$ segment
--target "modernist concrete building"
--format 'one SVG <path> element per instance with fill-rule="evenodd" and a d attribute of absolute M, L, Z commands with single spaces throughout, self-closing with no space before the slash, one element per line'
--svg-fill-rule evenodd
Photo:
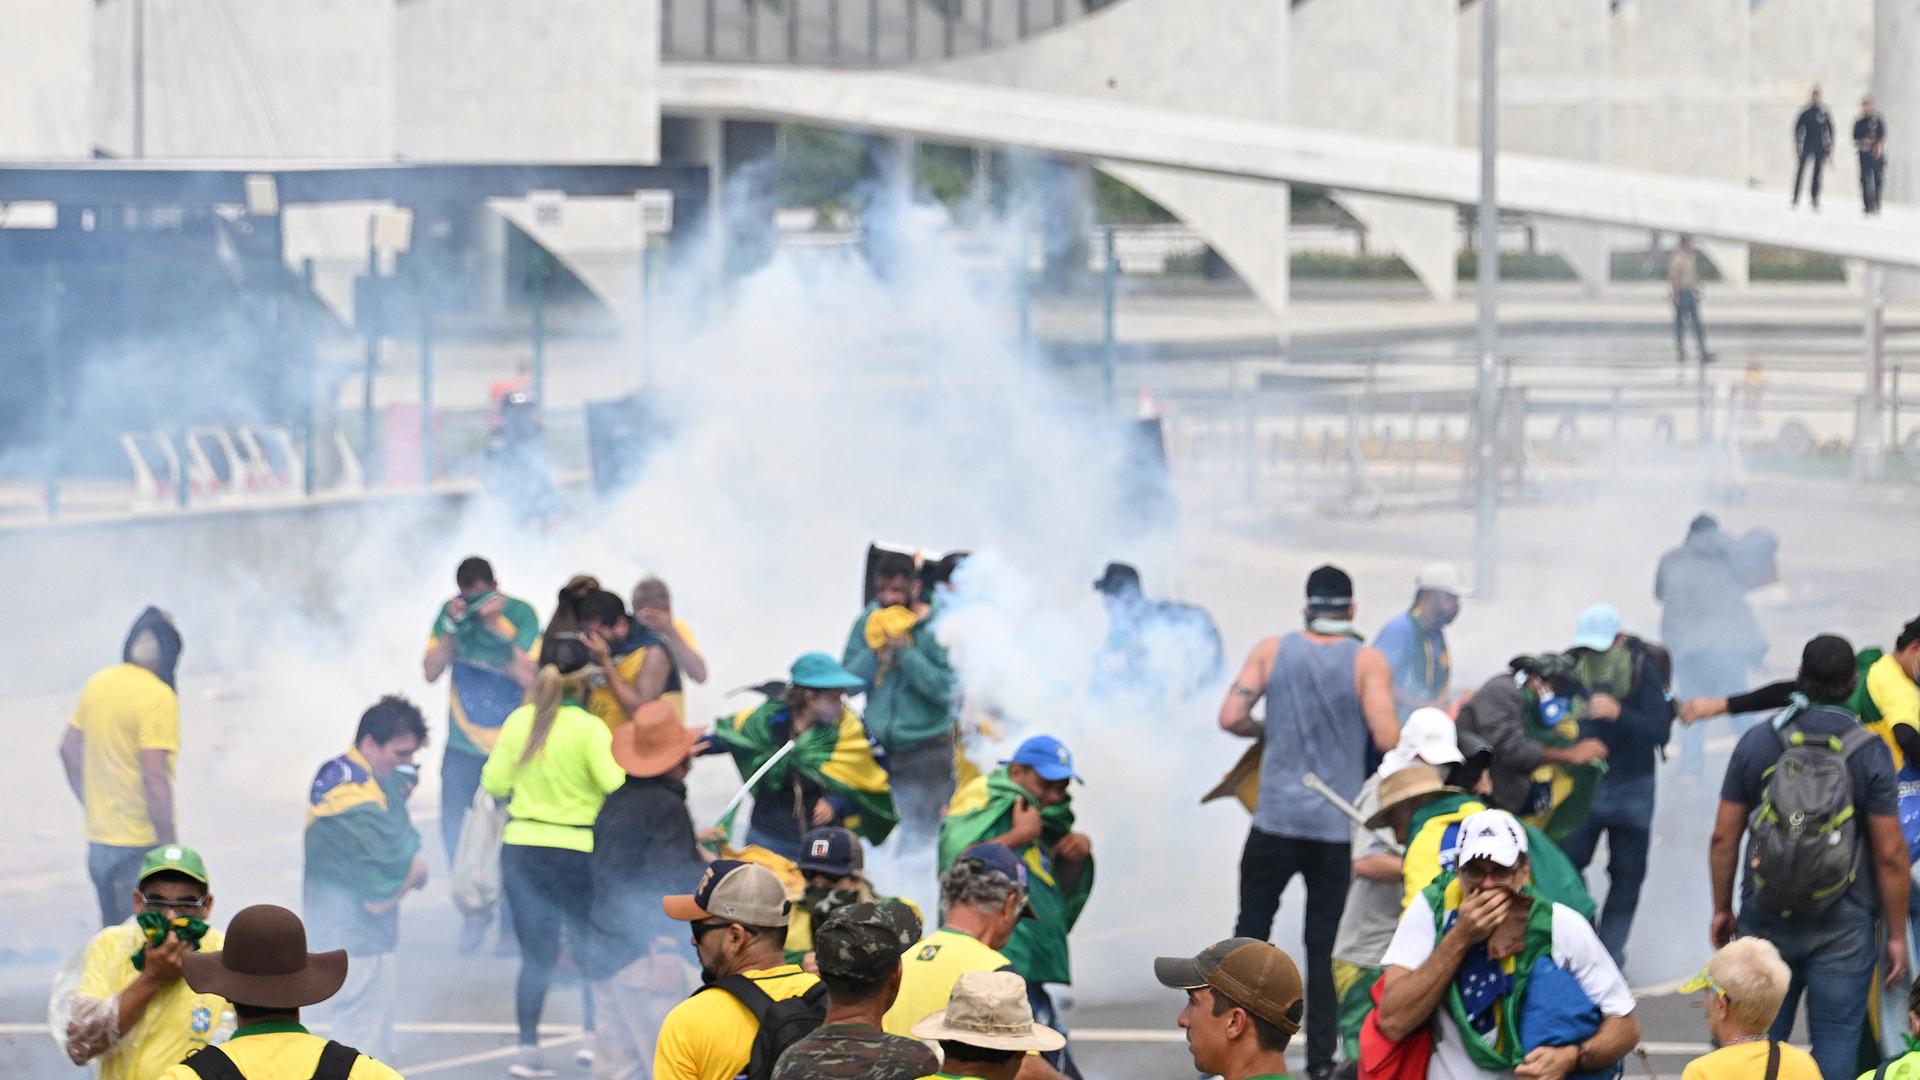
<path fill-rule="evenodd" d="M 114 157 L 156 160 L 652 162 L 693 158 L 714 166 L 712 194 L 724 195 L 730 173 L 771 141 L 717 113 L 679 121 L 670 88 L 697 85 L 716 63 L 757 63 L 817 74 L 833 102 L 816 120 L 855 109 L 862 88 L 829 80 L 852 69 L 889 67 L 964 86 L 1033 90 L 1053 108 L 1072 100 L 1180 111 L 1204 134 L 1204 116 L 1385 140 L 1373 146 L 1471 147 L 1477 133 L 1478 4 L 1445 0 L 913 0 L 555 0 L 535 6 L 496 0 L 15 0 L 14 21 L 34 32 L 0 37 L 0 162 Z M 1920 161 L 1920 87 L 1920 0 L 1531 0 L 1502 6 L 1502 150 L 1762 192 L 1785 210 L 1792 117 L 1812 84 L 1822 85 L 1843 134 L 1861 93 L 1873 88 L 1892 127 L 1891 203 L 1912 201 Z M 1154 197 L 1197 228 L 1276 311 L 1286 306 L 1287 190 L 1274 169 L 1194 169 L 1166 154 L 1106 155 L 1094 143 L 1077 152 Z M 566 261 L 617 310 L 632 311 L 640 229 L 632 199 L 582 204 L 555 218 L 516 198 L 476 209 L 475 234 L 498 249 L 509 220 Z M 1375 247 L 1400 252 L 1435 296 L 1452 295 L 1454 254 L 1462 240 L 1451 188 L 1408 201 L 1361 187 L 1333 192 L 1371 232 Z M 367 205 L 291 208 L 284 221 L 287 260 L 317 259 L 318 287 L 337 308 L 350 304 L 350 276 L 367 258 Z M 1559 216 L 1535 202 L 1541 236 L 1597 289 L 1605 284 L 1609 245 L 1646 243 L 1645 235 Z M 1844 146 L 1830 180 L 1827 215 L 1836 228 L 1858 216 L 1854 169 Z M 1707 248 L 1731 279 L 1745 279 L 1745 247 L 1724 237 Z M 1821 245 L 1814 230 L 1773 230 L 1768 240 Z M 1019 142 L 1017 133 L 976 130 L 969 140 Z M 1637 223 L 1640 217 L 1594 214 L 1595 222 Z M 1835 241 L 1830 250 L 1871 257 L 1868 250 Z M 1897 232 L 1906 220 L 1895 206 L 1883 224 Z"/>

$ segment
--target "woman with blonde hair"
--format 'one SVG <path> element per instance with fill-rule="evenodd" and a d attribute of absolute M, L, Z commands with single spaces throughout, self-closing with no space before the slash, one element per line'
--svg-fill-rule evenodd
<path fill-rule="evenodd" d="M 547 991 L 559 957 L 563 926 L 577 956 L 586 949 L 591 887 L 592 827 L 605 797 L 627 779 L 612 755 L 610 729 L 584 708 L 592 667 L 590 651 L 577 634 L 559 633 L 543 642 L 541 665 L 533 683 L 530 702 L 508 715 L 482 773 L 482 785 L 493 798 L 510 800 L 501 856 L 503 884 L 522 955 L 514 994 L 520 1047 L 508 1075 L 526 1078 L 555 1076 L 538 1047 L 537 1030 Z"/>

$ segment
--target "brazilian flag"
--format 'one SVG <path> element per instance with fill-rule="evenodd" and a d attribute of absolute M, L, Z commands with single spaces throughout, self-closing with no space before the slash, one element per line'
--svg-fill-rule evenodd
<path fill-rule="evenodd" d="M 1603 760 L 1585 765 L 1542 764 L 1531 773 L 1532 787 L 1528 806 L 1517 816 L 1526 824 L 1537 827 L 1556 843 L 1571 835 L 1586 820 L 1607 768 Z M 1529 737 L 1544 747 L 1569 748 L 1579 740 L 1579 712 L 1572 707 L 1552 717 L 1543 716 L 1542 706 L 1530 688 L 1524 694 L 1524 727 Z"/>
<path fill-rule="evenodd" d="M 1403 863 L 1406 888 L 1402 907 L 1443 876 L 1452 874 L 1460 824 L 1466 817 L 1488 808 L 1486 803 L 1471 795 L 1448 793 L 1422 806 L 1413 816 Z M 1591 922 L 1597 909 L 1580 873 L 1552 839 L 1540 828 L 1522 821 L 1528 840 L 1528 855 L 1533 886 L 1544 898 L 1575 910 Z"/>
<path fill-rule="evenodd" d="M 375 780 L 365 759 L 354 749 L 320 767 L 310 788 L 308 818 L 304 838 L 306 880 L 308 884 L 322 886 L 364 902 L 382 902 L 394 896 L 405 882 L 422 840 L 412 823 L 400 791 Z"/>
<path fill-rule="evenodd" d="M 1015 853 L 1027 866 L 1030 903 L 1037 918 L 1020 920 L 1009 942 L 1000 951 L 1010 959 L 1014 970 L 1031 982 L 1068 984 L 1072 980 L 1067 936 L 1083 911 L 1093 887 L 1094 869 L 1091 857 L 1070 889 L 1062 889 L 1054 874 L 1050 851 L 1073 827 L 1075 819 L 1069 799 L 1057 805 L 1042 807 L 1040 840 Z M 1010 830 L 1013 809 L 1019 801 L 1036 802 L 1030 794 L 1011 779 L 1004 765 L 991 774 L 971 780 L 956 791 L 940 830 L 938 858 L 942 873 L 968 848 Z"/>
<path fill-rule="evenodd" d="M 837 725 L 815 724 L 793 738 L 795 748 L 763 778 L 753 791 L 754 798 L 776 797 L 789 788 L 795 770 L 828 793 L 846 799 L 855 809 L 841 823 L 873 844 L 881 844 L 897 823 L 886 771 L 879 763 L 860 717 L 844 708 Z M 743 779 L 751 777 L 785 742 L 792 725 L 784 703 L 771 701 L 717 720 L 713 738 L 733 756 Z"/>

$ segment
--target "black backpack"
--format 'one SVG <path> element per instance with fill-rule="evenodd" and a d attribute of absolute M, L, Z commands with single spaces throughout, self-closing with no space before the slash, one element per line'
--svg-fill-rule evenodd
<path fill-rule="evenodd" d="M 202 1080 L 248 1080 L 245 1076 L 219 1046 L 207 1046 L 187 1058 L 184 1063 Z M 352 1069 L 360 1055 L 358 1051 L 331 1040 L 323 1048 L 311 1080 L 348 1080 Z"/>
<path fill-rule="evenodd" d="M 827 991 L 824 984 L 817 984 L 798 997 L 775 1001 L 753 981 L 741 975 L 730 975 L 696 991 L 722 990 L 732 995 L 750 1010 L 759 1024 L 747 1068 L 741 1075 L 750 1080 L 769 1080 L 782 1053 L 820 1027 L 826 1017 Z"/>

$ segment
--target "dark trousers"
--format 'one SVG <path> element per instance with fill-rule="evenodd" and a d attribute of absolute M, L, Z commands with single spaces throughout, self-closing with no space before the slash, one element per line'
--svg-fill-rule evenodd
<path fill-rule="evenodd" d="M 1677 289 L 1674 294 L 1674 329 L 1676 345 L 1676 356 L 1683 362 L 1686 356 L 1684 346 L 1686 323 L 1691 322 L 1700 359 L 1703 364 L 1708 354 L 1703 325 L 1700 315 L 1698 293 L 1691 289 Z"/>
<path fill-rule="evenodd" d="M 1625 950 L 1647 869 L 1656 786 L 1654 773 L 1622 780 L 1609 775 L 1597 792 L 1589 816 L 1562 845 L 1564 852 L 1582 873 L 1592 860 L 1603 832 L 1607 836 L 1609 889 L 1598 923 L 1598 935 L 1617 965 L 1624 964 Z"/>
<path fill-rule="evenodd" d="M 1858 154 L 1860 166 L 1860 177 L 1864 212 L 1877 213 L 1880 209 L 1883 190 L 1885 167 L 1885 158 L 1865 151 Z"/>
<path fill-rule="evenodd" d="M 1307 961 L 1307 1063 L 1310 1070 L 1333 1064 L 1338 1041 L 1338 1006 L 1332 964 L 1332 952 L 1351 877 L 1351 845 L 1289 838 L 1250 829 L 1240 864 L 1240 910 L 1234 936 L 1268 940 L 1284 889 L 1297 874 L 1305 879 L 1307 895 L 1303 936 Z"/>
<path fill-rule="evenodd" d="M 521 951 L 521 961 L 515 989 L 515 1011 L 521 1045 L 535 1045 L 544 1001 L 560 957 L 563 931 L 575 957 L 584 957 L 587 948 L 591 894 L 590 855 L 569 849 L 507 844 L 501 850 L 503 884 Z"/>
<path fill-rule="evenodd" d="M 1824 152 L 1803 150 L 1799 155 L 1796 171 L 1793 193 L 1793 204 L 1798 205 L 1803 180 L 1810 161 L 1812 165 L 1811 194 L 1811 203 L 1815 208 L 1819 206 L 1822 189 L 1822 180 L 1825 157 Z"/>
<path fill-rule="evenodd" d="M 955 791 L 954 744 L 952 737 L 940 737 L 922 745 L 887 753 L 889 784 L 896 814 L 899 818 L 894 846 L 897 850 L 908 851 L 932 845 L 937 841 L 942 812 Z"/>
<path fill-rule="evenodd" d="M 443 752 L 440 826 L 449 869 L 453 863 L 464 819 L 480 786 L 481 773 L 486 761 L 485 757 L 449 747 Z"/>
<path fill-rule="evenodd" d="M 1027 986 L 1030 1007 L 1035 1023 L 1048 1027 L 1065 1035 L 1070 1035 L 1062 1017 L 1044 984 L 1029 982 Z M 1082 1080 L 1082 1075 L 1071 1053 L 1071 1039 L 1058 1051 L 1042 1052 L 1041 1057 L 1052 1067 L 1070 1080 Z"/>
<path fill-rule="evenodd" d="M 131 918 L 134 913 L 132 894 L 139 884 L 139 870 L 149 846 L 123 847 L 88 843 L 88 871 L 96 892 L 103 927 L 115 926 Z"/>

